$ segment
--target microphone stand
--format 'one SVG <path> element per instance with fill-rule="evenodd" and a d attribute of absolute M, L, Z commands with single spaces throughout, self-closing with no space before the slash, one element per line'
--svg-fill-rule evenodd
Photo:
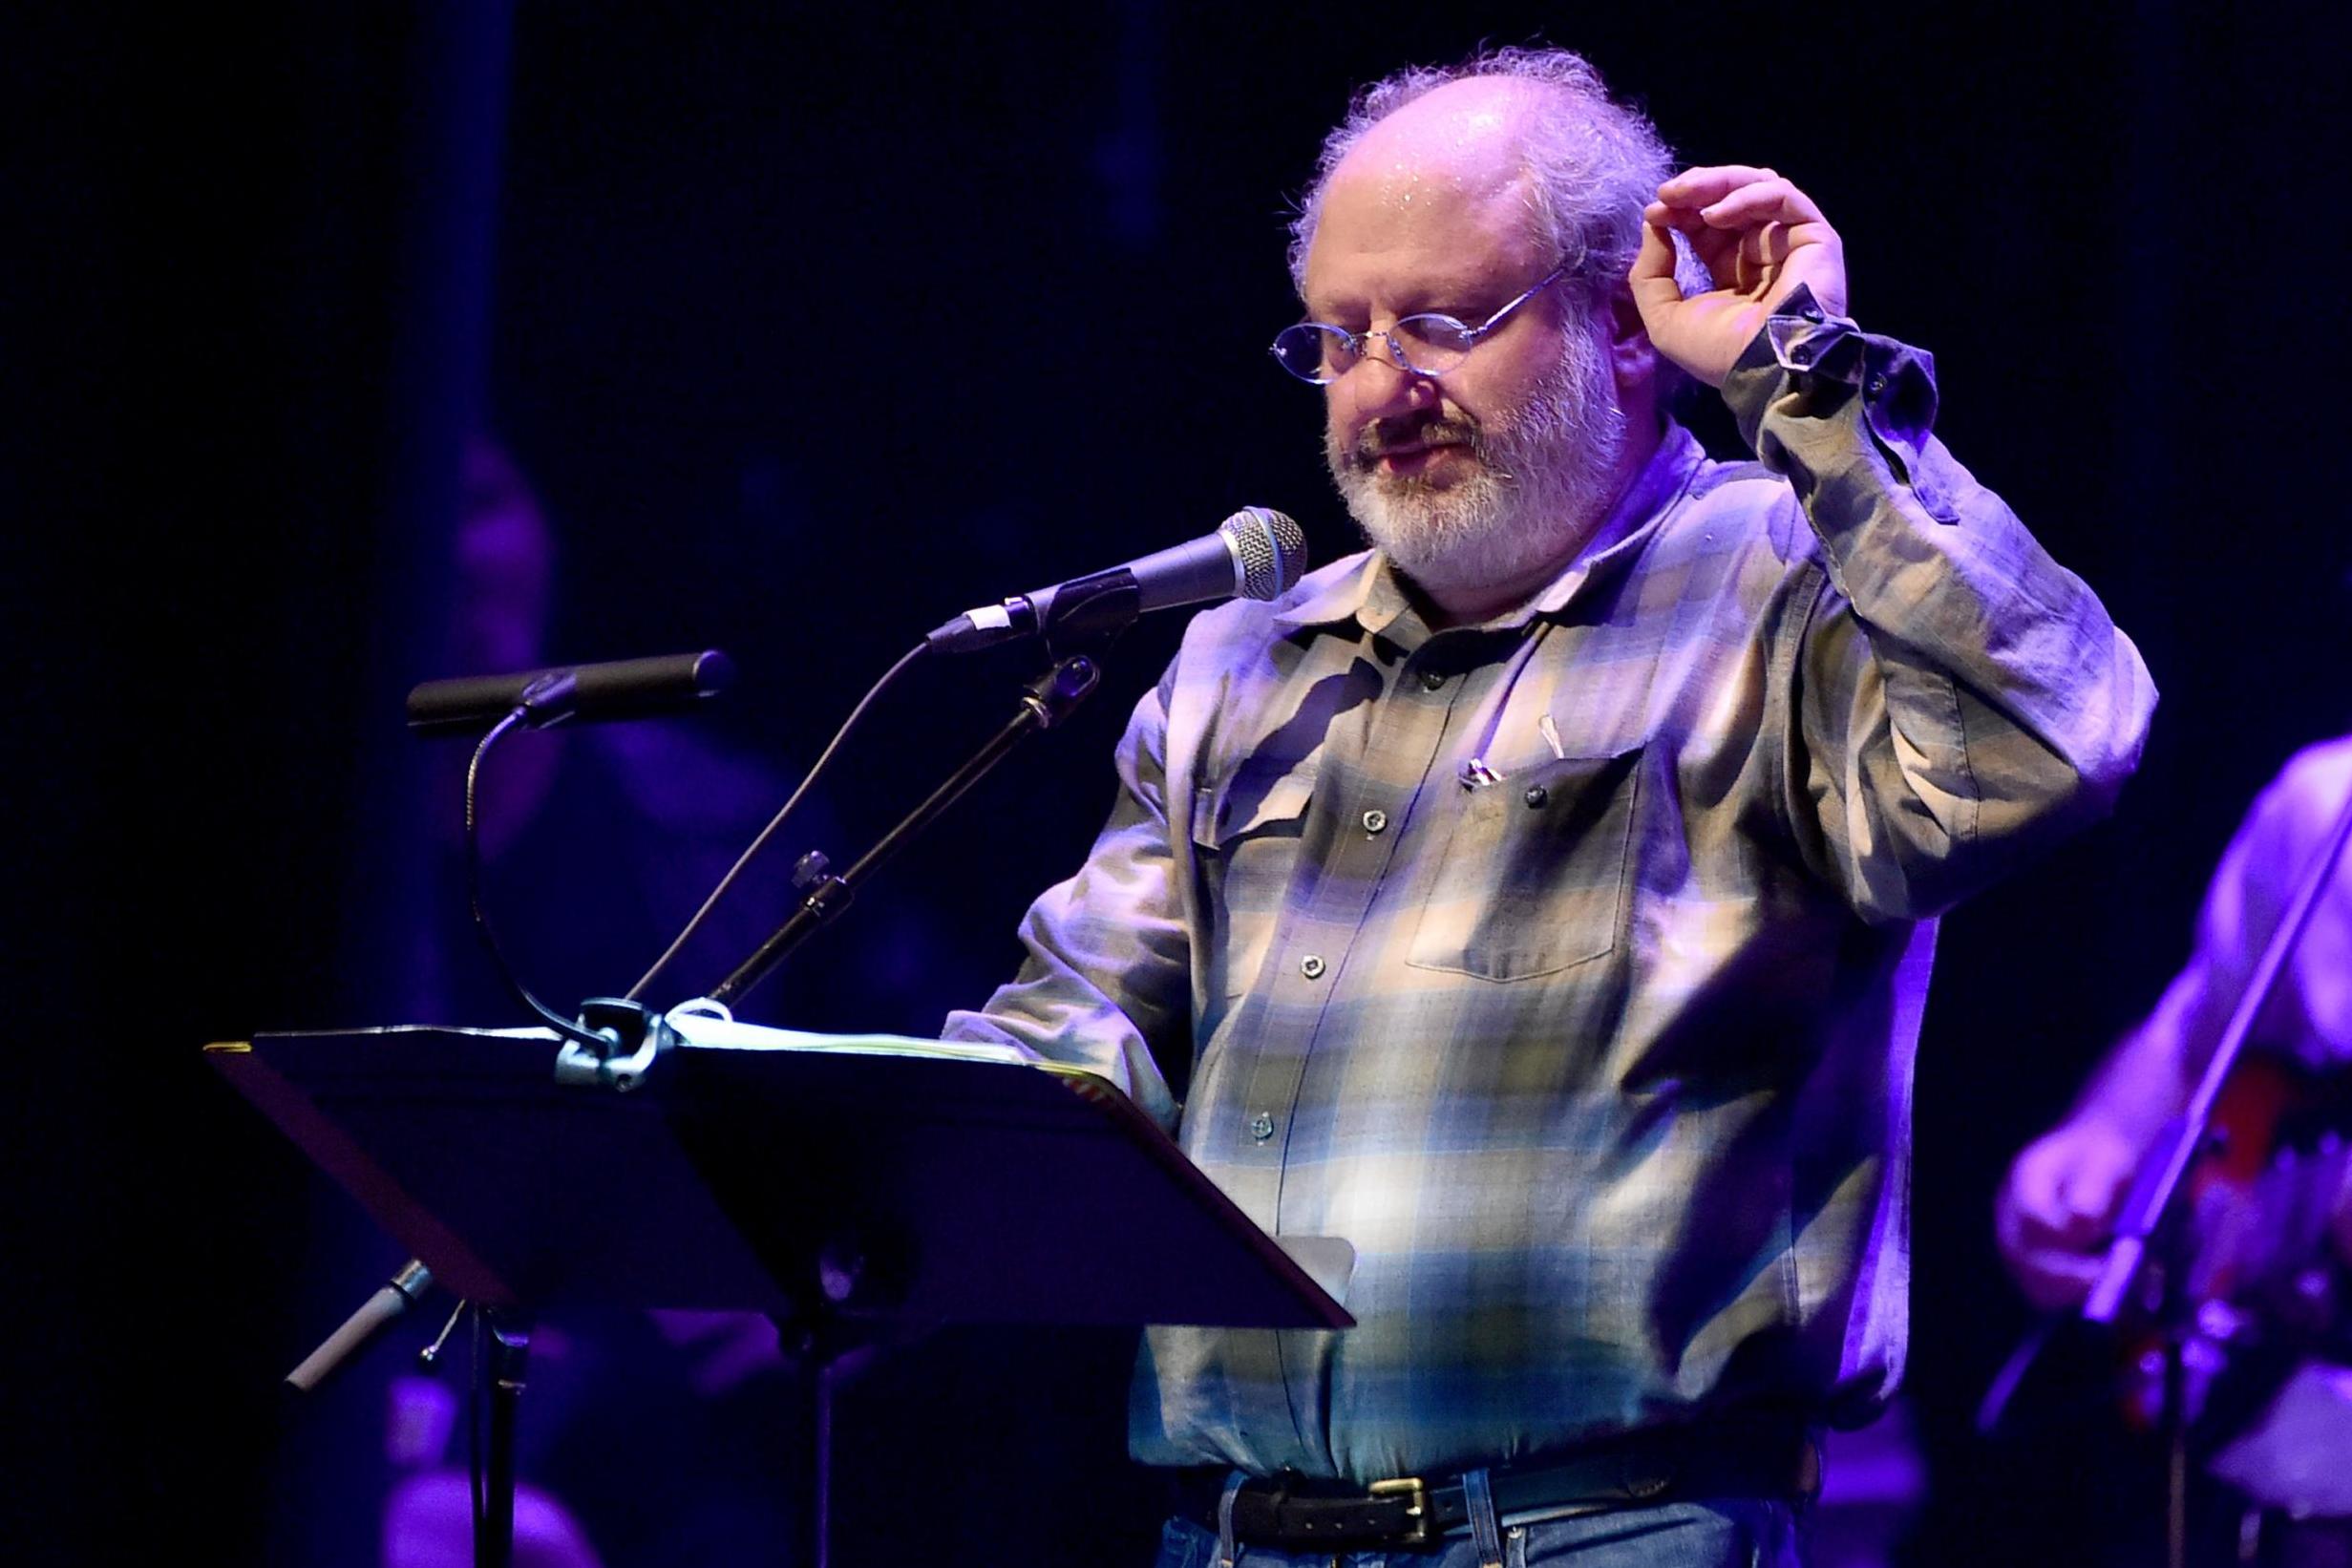
<path fill-rule="evenodd" d="M 1043 631 L 1053 665 L 1026 685 L 1016 713 L 927 797 L 842 875 L 827 875 L 820 857 L 808 862 L 804 900 L 784 923 L 707 997 L 729 1006 L 772 973 L 795 947 L 846 908 L 862 883 L 901 847 L 935 820 L 1029 734 L 1059 725 L 1100 683 L 1099 654 L 1134 620 L 1140 609 L 1140 594 L 1132 573 L 1116 573 L 1072 584 L 1055 597 Z"/>
<path fill-rule="evenodd" d="M 2080 1323 L 2112 1330 L 2158 1233 L 2174 1218 L 2176 1200 L 2192 1166 L 2212 1141 L 2211 1122 L 2220 1094 L 2337 871 L 2352 835 L 2352 795 L 2348 795 L 2319 851 L 2306 865 L 2292 900 L 2265 945 L 2184 1110 L 2162 1129 L 2124 1202 L 2100 1275 L 2078 1312 Z M 2182 1568 L 2186 1563 L 2187 1385 L 2182 1336 L 2176 1327 L 2167 1332 L 2162 1403 L 2169 1473 L 2168 1563 Z M 2060 1318 L 2037 1324 L 1989 1388 L 1979 1421 L 1979 1431 L 1991 1432 Z M 2182 1305 L 2173 1270 L 2165 1271 L 2160 1312 L 2176 1312 Z"/>
<path fill-rule="evenodd" d="M 511 1568 L 514 1558 L 514 1514 L 519 1402 L 524 1388 L 532 1322 L 528 1313 L 478 1308 L 482 1347 L 488 1351 L 475 1370 L 488 1403 L 488 1427 L 481 1508 L 473 1555 L 477 1568 Z"/>
<path fill-rule="evenodd" d="M 867 878 L 970 789 L 1025 737 L 1061 723 L 1101 684 L 1100 655 L 1141 613 L 1141 592 L 1133 572 L 1119 571 L 1071 584 L 1056 594 L 1040 631 L 1053 663 L 1025 686 L 1014 716 L 862 858 L 840 876 L 827 876 L 820 857 L 809 857 L 805 897 L 794 915 L 708 997 L 723 1004 L 744 995 L 812 934 L 839 915 Z M 477 1568 L 507 1568 L 512 1561 L 517 1409 L 525 1382 L 533 1322 L 527 1313 L 477 1306 L 482 1348 L 476 1373 L 488 1407 L 486 1471 L 474 1544 Z M 850 1298 L 834 1281 L 822 1280 L 787 1329 L 812 1358 L 816 1494 L 802 1514 L 814 1540 L 803 1560 L 824 1568 L 832 1395 L 837 1372 L 853 1370 L 859 1346 L 836 1311 Z M 632 1001 L 599 998 L 585 1004 L 579 1028 L 595 1049 L 567 1047 L 558 1076 L 626 1091 L 669 1036 L 658 1014 Z M 306 1393 L 344 1365 L 431 1287 L 432 1276 L 421 1261 L 412 1261 L 286 1380 Z"/>
<path fill-rule="evenodd" d="M 1057 593 L 1042 630 L 1052 664 L 1025 686 L 1013 716 L 845 873 L 828 876 L 820 856 L 804 857 L 803 901 L 778 929 L 707 997 L 723 1005 L 740 998 L 775 969 L 795 948 L 848 907 L 858 889 L 887 858 L 943 814 L 1026 737 L 1063 722 L 1101 683 L 1100 654 L 1139 614 L 1141 597 L 1132 573 L 1119 572 Z M 798 1560 L 818 1568 L 829 1562 L 833 1395 L 869 1358 L 874 1346 L 848 1312 L 889 1297 L 887 1275 L 853 1245 L 845 1255 L 819 1259 L 812 1279 L 798 1282 L 793 1314 L 778 1324 L 784 1343 L 797 1349 L 810 1385 L 804 1413 L 810 1448 L 798 1511 L 802 1539 Z"/>

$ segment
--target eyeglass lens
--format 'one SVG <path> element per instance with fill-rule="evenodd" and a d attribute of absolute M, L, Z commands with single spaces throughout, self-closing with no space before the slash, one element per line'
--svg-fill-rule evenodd
<path fill-rule="evenodd" d="M 1372 351 L 1371 339 L 1380 338 L 1392 361 L 1416 373 L 1437 375 L 1458 365 L 1475 341 L 1472 328 L 1446 315 L 1429 314 L 1403 318 L 1387 331 L 1351 336 L 1338 328 L 1316 323 L 1300 323 L 1284 329 L 1275 340 L 1274 352 L 1285 370 L 1310 382 L 1326 383 L 1346 372 L 1362 351 Z"/>

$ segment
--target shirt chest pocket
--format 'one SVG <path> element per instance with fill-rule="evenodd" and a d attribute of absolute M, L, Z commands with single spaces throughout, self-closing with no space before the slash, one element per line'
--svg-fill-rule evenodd
<path fill-rule="evenodd" d="M 1230 998 L 1249 989 L 1263 964 L 1299 856 L 1318 766 L 1318 752 L 1282 770 L 1246 767 L 1232 779 L 1197 789 L 1192 833 L 1200 881 L 1200 895 L 1213 935 L 1211 970 L 1204 989 L 1211 1000 Z"/>
<path fill-rule="evenodd" d="M 1434 877 L 1407 955 L 1408 964 L 1501 982 L 1546 976 L 1606 955 L 1616 946 L 1625 913 L 1627 862 L 1639 788 L 1641 751 L 1637 749 L 1608 756 L 1557 759 L 1474 789 L 1450 792 L 1450 821 L 1430 824 L 1444 837 L 1436 852 Z"/>

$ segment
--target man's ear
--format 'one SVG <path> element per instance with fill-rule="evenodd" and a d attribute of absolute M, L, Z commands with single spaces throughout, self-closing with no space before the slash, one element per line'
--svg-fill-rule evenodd
<path fill-rule="evenodd" d="M 1609 333 L 1607 348 L 1612 370 L 1621 389 L 1638 385 L 1646 386 L 1656 382 L 1660 358 L 1648 336 L 1639 309 L 1628 287 L 1621 286 L 1612 291 L 1607 307 Z"/>

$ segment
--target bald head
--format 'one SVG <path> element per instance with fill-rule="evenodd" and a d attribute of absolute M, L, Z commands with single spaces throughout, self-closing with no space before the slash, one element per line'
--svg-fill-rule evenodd
<path fill-rule="evenodd" d="M 1317 194 L 1316 227 L 1335 201 L 1358 212 L 1385 216 L 1397 227 L 1422 221 L 1461 224 L 1462 232 L 1523 237 L 1524 261 L 1552 263 L 1525 147 L 1531 109 L 1525 85 L 1501 78 L 1475 78 L 1447 84 L 1372 125 L 1352 144 L 1322 181 Z"/>
<path fill-rule="evenodd" d="M 1672 169 L 1666 148 L 1644 117 L 1613 101 L 1593 67 L 1570 52 L 1512 49 L 1490 53 L 1451 68 L 1411 68 L 1373 84 L 1358 95 L 1348 117 L 1325 140 L 1315 180 L 1302 202 L 1289 255 L 1294 281 L 1303 285 L 1309 252 L 1333 187 L 1342 179 L 1402 208 L 1415 202 L 1451 201 L 1467 209 L 1515 204 L 1525 220 L 1513 227 L 1547 264 L 1575 258 L 1579 279 L 1613 285 L 1628 271 L 1641 241 L 1641 210 Z"/>
<path fill-rule="evenodd" d="M 1370 178 L 1405 183 L 1430 179 L 1495 196 L 1526 195 L 1533 177 L 1525 146 L 1538 108 L 1535 85 L 1505 77 L 1473 77 L 1450 82 L 1409 101 L 1366 128 L 1347 147 L 1329 173 L 1331 177 Z"/>

